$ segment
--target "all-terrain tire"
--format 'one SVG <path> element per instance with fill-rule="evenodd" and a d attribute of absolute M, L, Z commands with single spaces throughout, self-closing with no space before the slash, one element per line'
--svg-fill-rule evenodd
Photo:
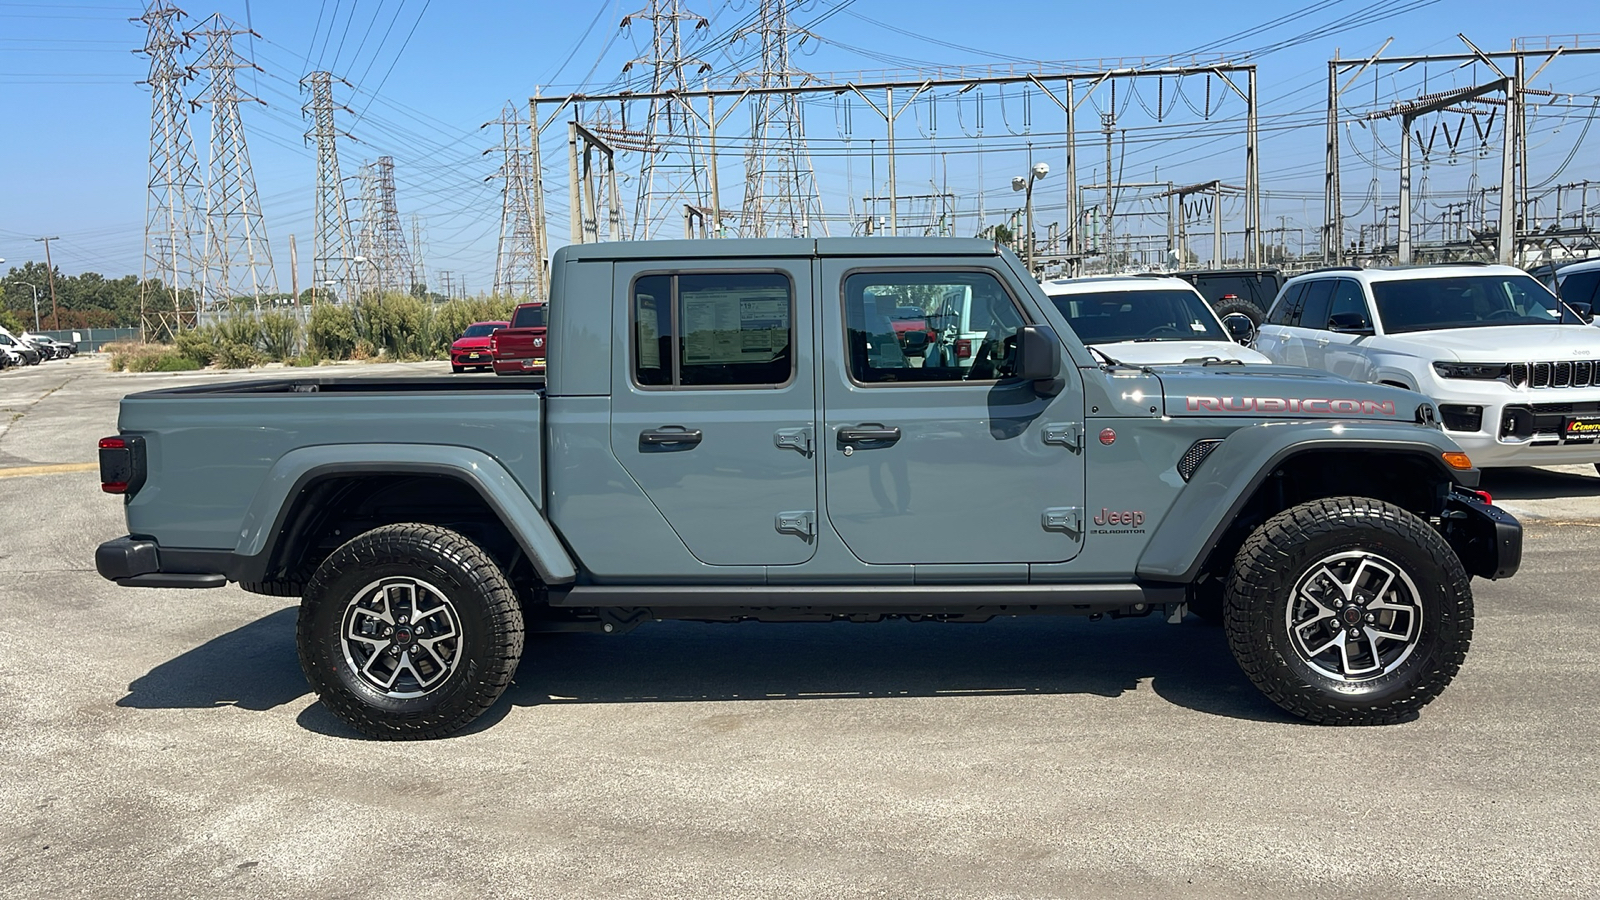
<path fill-rule="evenodd" d="M 1271 700 L 1290 713 L 1316 723 L 1346 725 L 1387 724 L 1408 720 L 1440 693 L 1456 675 L 1468 651 L 1473 627 L 1473 600 L 1468 575 L 1448 543 L 1422 519 L 1398 507 L 1369 498 L 1337 497 L 1302 503 L 1272 517 L 1244 541 L 1225 589 L 1226 635 L 1235 658 L 1247 676 Z M 1319 656 L 1313 653 L 1331 633 L 1333 642 Z M 1402 635 L 1404 641 L 1373 635 Z"/>
<path fill-rule="evenodd" d="M 1236 297 L 1231 299 L 1222 299 L 1213 304 L 1213 310 L 1219 319 L 1233 313 L 1241 313 L 1250 318 L 1254 326 L 1259 329 L 1266 316 L 1266 312 L 1251 300 Z"/>
<path fill-rule="evenodd" d="M 300 662 L 306 677 L 329 710 L 363 734 L 380 739 L 424 739 L 448 736 L 468 726 L 494 704 L 512 680 L 524 647 L 524 623 L 515 592 L 500 567 L 480 547 L 456 531 L 425 524 L 395 524 L 368 531 L 341 546 L 318 567 L 302 596 L 297 631 Z"/>

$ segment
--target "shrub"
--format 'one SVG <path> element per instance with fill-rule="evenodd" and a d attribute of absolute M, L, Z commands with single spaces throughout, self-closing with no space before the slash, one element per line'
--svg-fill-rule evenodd
<path fill-rule="evenodd" d="M 344 304 L 320 303 L 313 307 L 306 333 L 307 352 L 320 357 L 332 359 L 350 359 L 355 351 L 359 335 L 356 326 L 354 310 Z"/>
<path fill-rule="evenodd" d="M 260 320 L 248 313 L 241 311 L 217 322 L 214 327 L 218 346 L 232 344 L 255 348 L 261 344 L 262 332 Z"/>
<path fill-rule="evenodd" d="M 294 315 L 284 312 L 269 312 L 261 316 L 258 322 L 259 346 L 269 361 L 287 361 L 298 356 L 301 339 L 301 325 Z"/>
<path fill-rule="evenodd" d="M 261 353 L 255 347 L 237 343 L 222 343 L 218 349 L 216 363 L 223 368 L 231 369 L 238 368 L 247 368 L 262 364 L 264 360 Z"/>
<path fill-rule="evenodd" d="M 218 351 L 217 329 L 211 325 L 197 328 L 179 332 L 175 337 L 174 346 L 179 353 L 196 363 L 196 368 L 208 366 L 214 362 Z"/>

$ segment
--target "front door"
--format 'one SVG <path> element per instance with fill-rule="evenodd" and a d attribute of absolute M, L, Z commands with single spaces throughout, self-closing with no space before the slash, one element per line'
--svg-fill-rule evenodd
<path fill-rule="evenodd" d="M 1084 461 L 1082 443 L 1084 408 L 1081 382 L 1063 351 L 1064 389 L 1052 398 L 1036 392 L 1032 383 L 1009 377 L 1018 329 L 1030 320 L 997 271 L 983 268 L 942 269 L 912 260 L 891 268 L 858 269 L 855 260 L 839 259 L 822 263 L 824 429 L 818 452 L 825 456 L 826 511 L 831 524 L 857 558 L 872 564 L 1060 563 L 1078 554 L 1083 538 Z M 903 306 L 923 309 L 934 333 L 925 350 L 909 352 L 890 324 L 890 315 Z M 961 316 L 953 328 L 940 317 Z M 966 347 L 940 346 L 960 340 Z"/>
<path fill-rule="evenodd" d="M 620 320 L 629 330 L 628 350 L 613 368 L 611 439 L 613 453 L 697 559 L 709 565 L 782 565 L 806 562 L 814 550 L 818 507 L 815 455 L 815 393 L 812 363 L 812 283 L 809 259 L 786 261 L 708 262 L 692 271 L 669 271 L 645 262 L 615 265 Z"/>

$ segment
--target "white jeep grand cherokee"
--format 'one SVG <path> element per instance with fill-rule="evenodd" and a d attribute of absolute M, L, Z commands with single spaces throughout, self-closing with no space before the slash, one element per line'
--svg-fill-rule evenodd
<path fill-rule="evenodd" d="M 1278 363 L 1320 368 L 1357 380 L 1391 384 L 1419 391 L 1437 402 L 1444 427 L 1480 468 L 1600 462 L 1600 332 L 1528 274 L 1507 265 L 1452 264 L 1384 269 L 1335 268 L 1318 270 L 1289 280 L 1281 290 L 1258 334 L 1256 347 Z"/>

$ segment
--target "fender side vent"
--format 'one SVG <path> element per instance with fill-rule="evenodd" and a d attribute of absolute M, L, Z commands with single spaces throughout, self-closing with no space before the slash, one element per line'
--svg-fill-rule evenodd
<path fill-rule="evenodd" d="M 1194 443 L 1183 455 L 1177 465 L 1177 470 L 1185 482 L 1189 481 L 1197 469 L 1213 450 L 1223 442 L 1219 439 L 1203 439 Z"/>

